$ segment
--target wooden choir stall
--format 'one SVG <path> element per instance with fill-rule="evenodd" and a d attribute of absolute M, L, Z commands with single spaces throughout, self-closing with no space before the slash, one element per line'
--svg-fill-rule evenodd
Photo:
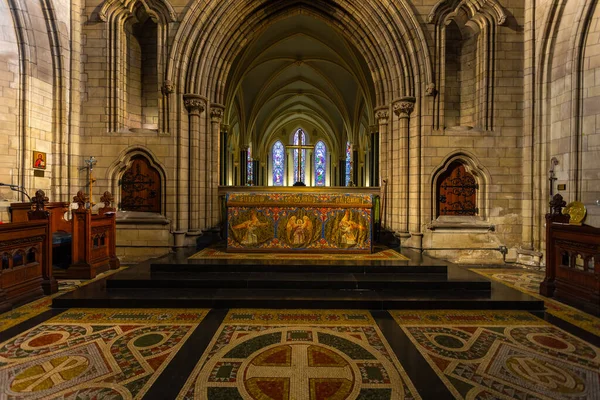
<path fill-rule="evenodd" d="M 49 213 L 43 210 L 43 202 L 48 200 L 43 191 L 38 191 L 29 206 L 28 221 L 0 224 L 0 312 L 4 311 L 47 294 L 55 293 L 59 288 L 52 272 L 52 237 L 50 229 Z"/>
<path fill-rule="evenodd" d="M 100 208 L 97 215 L 93 214 L 91 209 L 86 206 L 90 204 L 87 197 L 81 190 L 72 200 L 77 204 L 77 209 L 72 210 L 71 220 L 67 219 L 70 209 L 70 204 L 65 202 L 53 202 L 45 205 L 49 214 L 50 222 L 51 242 L 54 250 L 61 257 L 54 257 L 54 275 L 59 278 L 76 279 L 90 279 L 109 269 L 118 269 L 120 264 L 116 254 L 116 210 L 110 206 L 114 199 L 109 192 L 105 192 L 101 198 L 104 207 Z M 13 203 L 11 207 L 12 222 L 27 221 L 28 205 L 21 203 Z"/>
<path fill-rule="evenodd" d="M 557 194 L 550 203 L 551 211 L 546 217 L 546 276 L 540 287 L 540 293 L 545 296 L 555 298 L 592 314 L 600 315 L 600 228 L 570 223 L 570 216 L 562 214 L 561 210 L 566 204 L 561 195 Z"/>

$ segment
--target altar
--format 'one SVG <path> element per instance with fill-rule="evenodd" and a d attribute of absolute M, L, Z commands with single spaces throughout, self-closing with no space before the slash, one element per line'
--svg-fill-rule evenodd
<path fill-rule="evenodd" d="M 375 194 L 365 190 L 347 190 L 350 188 L 329 188 L 318 190 L 314 188 L 295 188 L 254 187 L 250 188 L 229 188 L 225 194 L 226 218 L 227 252 L 314 252 L 371 253 L 373 246 L 373 230 Z"/>

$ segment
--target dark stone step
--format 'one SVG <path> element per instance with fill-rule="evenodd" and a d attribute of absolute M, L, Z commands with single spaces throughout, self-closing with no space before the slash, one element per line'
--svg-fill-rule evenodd
<path fill-rule="evenodd" d="M 258 289 L 194 289 L 190 288 L 176 289 L 172 288 L 152 289 L 106 289 L 105 285 L 89 285 L 78 290 L 53 299 L 52 306 L 56 308 L 80 307 L 87 308 L 102 307 L 113 308 L 194 308 L 274 308 L 279 309 L 292 308 L 315 309 L 415 309 L 473 309 L 542 311 L 545 306 L 542 301 L 505 287 L 508 291 L 501 288 L 498 292 L 482 291 L 446 290 L 442 291 L 430 290 L 374 291 L 370 290 Z"/>
<path fill-rule="evenodd" d="M 235 263 L 230 263 L 231 260 L 221 260 L 209 262 L 195 263 L 193 259 L 186 263 L 168 264 L 152 263 L 149 270 L 153 273 L 212 273 L 235 272 L 302 273 L 385 273 L 408 274 L 447 274 L 447 265 L 414 265 L 402 264 L 403 261 L 378 265 L 360 265 L 355 262 L 346 262 L 338 261 L 303 263 L 299 260 L 292 263 L 288 260 L 283 261 L 273 260 L 239 260 Z"/>
<path fill-rule="evenodd" d="M 474 281 L 468 280 L 448 280 L 445 274 L 430 275 L 410 274 L 363 274 L 293 273 L 247 273 L 180 273 L 151 273 L 150 279 L 136 279 L 116 278 L 107 280 L 108 289 L 119 288 L 262 288 L 285 289 L 332 289 L 413 290 L 490 290 L 491 285 L 489 281 L 481 280 Z"/>

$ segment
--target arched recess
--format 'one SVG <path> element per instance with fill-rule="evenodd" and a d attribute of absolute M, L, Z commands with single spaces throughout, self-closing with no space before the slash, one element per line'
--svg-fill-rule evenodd
<path fill-rule="evenodd" d="M 167 193 L 166 186 L 167 178 L 166 169 L 163 164 L 158 161 L 156 157 L 149 149 L 138 146 L 125 149 L 119 156 L 116 161 L 111 164 L 107 170 L 106 175 L 109 185 L 110 190 L 115 197 L 117 204 L 121 204 L 123 197 L 123 193 L 121 184 L 123 176 L 132 166 L 135 161 L 142 158 L 147 161 L 149 167 L 156 170 L 160 178 L 160 214 L 165 215 L 167 211 L 166 206 Z"/>
<path fill-rule="evenodd" d="M 106 23 L 108 58 L 108 122 L 107 131 L 116 132 L 123 130 L 138 131 L 157 131 L 168 134 L 168 97 L 173 91 L 173 87 L 164 77 L 169 49 L 169 24 L 177 20 L 175 11 L 167 0 L 105 0 L 99 13 L 100 19 Z"/>
<path fill-rule="evenodd" d="M 497 28 L 506 23 L 507 15 L 503 8 L 497 0 L 483 2 L 476 0 L 439 0 L 428 14 L 428 22 L 434 25 L 435 50 L 434 59 L 435 83 L 439 86 L 440 94 L 434 101 L 434 129 L 458 127 L 469 128 L 475 127 L 484 130 L 494 130 L 494 93 L 495 85 Z"/>
<path fill-rule="evenodd" d="M 491 184 L 490 175 L 479 162 L 474 155 L 462 151 L 448 155 L 430 177 L 431 199 L 431 210 L 432 220 L 437 220 L 440 216 L 438 213 L 438 204 L 440 195 L 439 188 L 440 182 L 450 174 L 453 168 L 460 166 L 472 179 L 465 179 L 463 183 L 468 186 L 474 184 L 473 190 L 475 191 L 475 206 L 478 210 L 474 217 L 479 220 L 486 221 L 489 216 L 489 194 L 488 186 Z M 461 218 L 460 212 L 455 215 L 446 215 L 445 218 Z"/>

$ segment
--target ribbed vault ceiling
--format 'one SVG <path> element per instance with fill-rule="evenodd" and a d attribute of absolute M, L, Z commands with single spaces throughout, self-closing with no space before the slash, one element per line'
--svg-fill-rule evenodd
<path fill-rule="evenodd" d="M 302 128 L 307 132 L 312 144 L 318 138 L 324 139 L 334 153 L 339 155 L 347 140 L 360 146 L 371 122 L 374 93 L 373 84 L 363 59 L 341 34 L 321 20 L 306 15 L 298 14 L 275 22 L 270 26 L 239 55 L 234 64 L 227 82 L 227 121 L 242 146 L 252 142 L 256 156 L 267 150 L 278 137 L 284 140 L 297 129 Z"/>

